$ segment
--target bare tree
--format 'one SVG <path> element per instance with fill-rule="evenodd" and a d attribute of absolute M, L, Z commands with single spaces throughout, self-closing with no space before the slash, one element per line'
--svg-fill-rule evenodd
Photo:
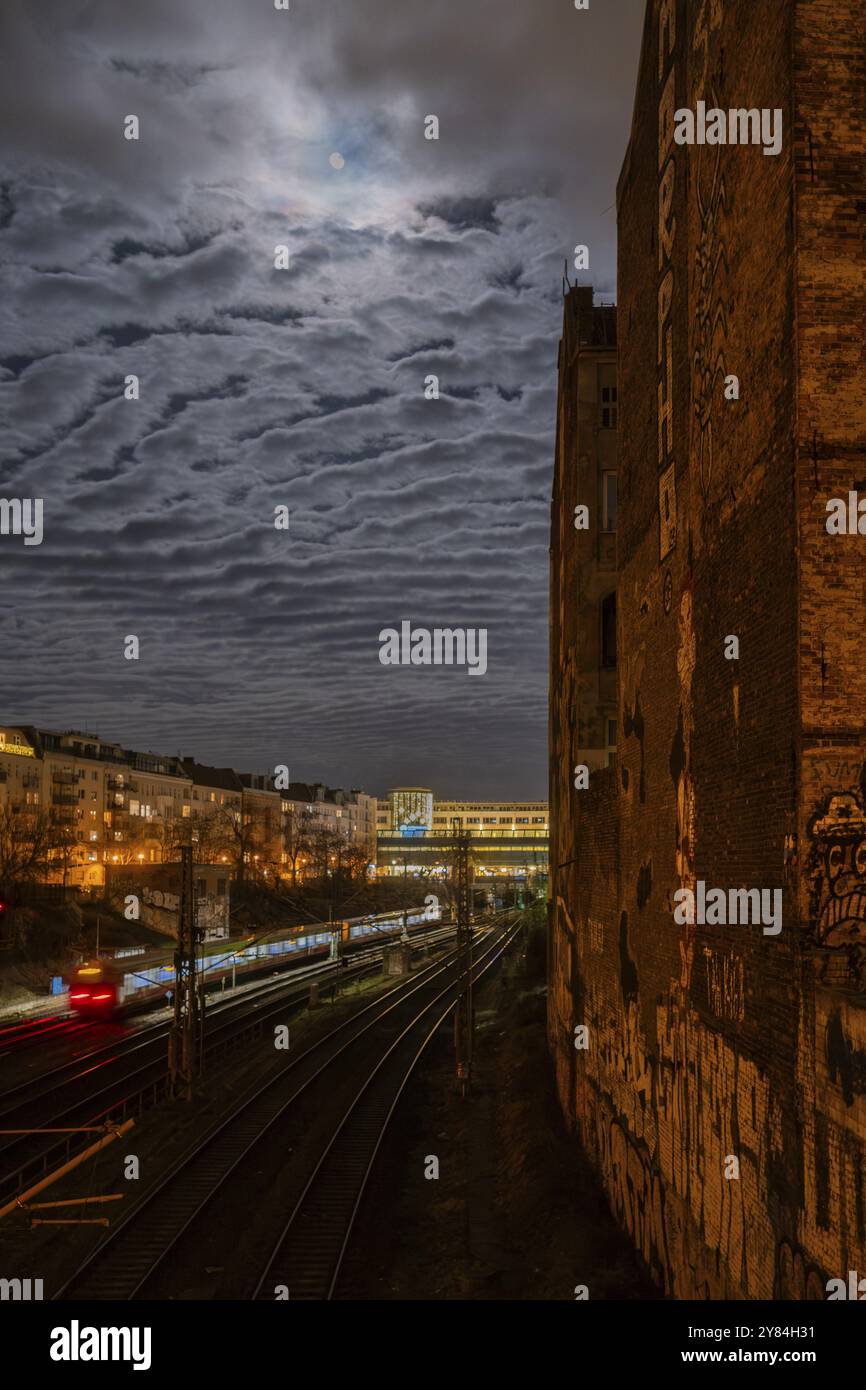
<path fill-rule="evenodd" d="M 336 884 L 341 888 L 346 888 L 356 882 L 362 882 L 366 880 L 369 855 L 365 846 L 338 836 L 333 859 L 333 876 Z"/>
<path fill-rule="evenodd" d="M 0 808 L 0 885 L 6 894 L 23 885 L 46 880 L 55 856 L 63 857 L 64 876 L 77 841 L 74 827 L 62 820 L 51 810 L 41 810 L 37 808 L 5 806 Z"/>
<path fill-rule="evenodd" d="M 286 813 L 283 841 L 287 861 L 290 866 L 292 886 L 297 885 L 298 864 L 306 858 L 311 858 L 313 851 L 313 840 L 318 822 L 314 814 L 305 807 L 297 813 L 293 808 Z"/>
<path fill-rule="evenodd" d="M 211 851 L 211 859 L 226 857 L 234 868 L 236 883 L 241 884 L 249 877 L 256 877 L 258 873 L 257 856 L 261 855 L 264 845 L 263 829 L 257 818 L 243 811 L 240 805 L 221 805 L 215 807 L 201 818 L 209 824 L 201 827 Z"/>
<path fill-rule="evenodd" d="M 339 846 L 339 837 L 323 823 L 315 821 L 311 828 L 309 840 L 309 852 L 312 871 L 312 876 L 325 882 L 334 865 Z"/>

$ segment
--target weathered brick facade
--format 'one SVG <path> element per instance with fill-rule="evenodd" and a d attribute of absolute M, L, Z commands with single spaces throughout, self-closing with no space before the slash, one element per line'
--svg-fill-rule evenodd
<path fill-rule="evenodd" d="M 618 186 L 619 280 L 618 756 L 583 792 L 574 788 L 576 619 L 569 615 L 582 561 L 567 515 L 567 459 L 580 453 L 559 442 L 552 526 L 550 1039 L 563 1106 L 599 1167 L 615 1211 L 669 1292 L 678 1298 L 824 1297 L 826 1281 L 866 1267 L 866 670 L 860 651 L 866 616 L 866 535 L 828 535 L 826 501 L 866 487 L 866 12 L 859 0 L 649 0 L 631 138 Z M 673 894 L 701 880 L 710 888 L 782 890 L 782 933 L 765 935 L 760 924 L 676 925 Z M 777 156 L 758 145 L 678 145 L 672 136 L 675 109 L 781 108 L 784 145 Z M 589 1026 L 589 1048 L 574 1048 L 574 1028 Z M 739 638 L 739 660 L 725 659 L 727 637 Z M 725 397 L 729 377 L 739 377 L 739 400 Z"/>

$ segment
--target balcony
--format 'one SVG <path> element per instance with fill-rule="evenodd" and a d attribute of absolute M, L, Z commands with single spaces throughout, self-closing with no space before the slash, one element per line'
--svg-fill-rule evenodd
<path fill-rule="evenodd" d="M 107 786 L 109 790 L 121 792 L 130 792 L 137 793 L 139 789 L 139 784 L 135 781 L 128 778 L 113 776 L 109 776 L 107 780 Z"/>
<path fill-rule="evenodd" d="M 55 806 L 71 806 L 78 805 L 79 799 L 77 793 L 69 792 L 61 792 L 53 791 L 52 796 L 52 804 Z"/>

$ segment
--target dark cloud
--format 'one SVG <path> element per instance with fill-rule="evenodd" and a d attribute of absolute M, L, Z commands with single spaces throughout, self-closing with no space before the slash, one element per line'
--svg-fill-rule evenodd
<path fill-rule="evenodd" d="M 490 197 L 464 197 L 441 198 L 433 202 L 419 204 L 419 210 L 426 216 L 439 218 L 453 228 L 462 231 L 478 228 L 494 232 L 499 228 L 496 216 L 496 201 Z"/>
<path fill-rule="evenodd" d="M 287 761 L 295 774 L 381 790 L 398 781 L 432 783 L 441 794 L 545 794 L 547 545 L 562 264 L 577 241 L 590 244 L 595 287 L 613 298 L 615 184 L 628 127 L 644 0 L 622 0 L 578 14 L 566 1 L 426 0 L 295 0 L 289 13 L 230 0 L 40 0 L 8 0 L 2 9 L 0 107 L 6 154 L 0 161 L 0 476 L 7 494 L 44 498 L 45 539 L 38 549 L 1 537 L 0 641 L 6 675 L 3 717 L 53 725 L 82 725 L 127 742 L 260 770 Z M 422 626 L 487 626 L 489 673 L 479 681 L 456 669 L 390 670 L 378 664 L 378 632 L 407 618 Z M 140 636 L 141 661 L 122 660 L 123 637 Z M 123 140 L 123 118 L 139 115 L 141 140 Z M 440 117 L 440 141 L 424 141 L 425 115 Z M 290 531 L 273 528 L 276 506 L 290 507 Z M 276 245 L 289 246 L 290 270 L 274 270 Z M 140 399 L 123 399 L 127 376 L 139 377 Z M 439 377 L 440 399 L 424 399 L 429 375 Z"/>

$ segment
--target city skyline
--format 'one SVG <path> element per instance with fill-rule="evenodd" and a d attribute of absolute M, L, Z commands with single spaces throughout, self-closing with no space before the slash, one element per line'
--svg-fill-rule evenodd
<path fill-rule="evenodd" d="M 321 788 L 328 792 L 360 791 L 385 806 L 393 792 L 428 790 L 437 804 L 450 805 L 477 802 L 486 805 L 525 805 L 546 804 L 546 798 L 528 798 L 505 797 L 483 798 L 470 792 L 465 796 L 441 796 L 435 786 L 420 788 L 396 783 L 377 789 L 362 787 L 347 780 L 340 783 L 327 781 L 313 775 L 297 775 L 285 765 L 270 769 L 250 768 L 234 760 L 222 765 L 209 764 L 188 752 L 169 752 L 164 749 L 144 748 L 133 741 L 104 739 L 95 729 L 51 729 L 35 725 L 28 721 L 0 720 L 0 758 L 3 754 L 41 759 L 40 747 L 48 734 L 52 750 L 66 749 L 69 760 L 89 763 L 95 761 L 128 762 L 134 769 L 139 759 L 162 759 L 166 762 L 165 775 L 173 775 L 168 765 L 178 762 L 204 770 L 232 774 L 238 778 L 252 778 L 254 786 L 276 782 L 276 788 L 288 797 L 290 792 L 303 787 L 310 789 Z M 87 744 L 76 744 L 78 739 L 90 740 L 100 749 L 89 753 Z"/>
<path fill-rule="evenodd" d="M 289 12 L 190 3 L 149 5 L 146 22 L 133 8 L 10 5 L 3 20 L 9 69 L 0 108 L 8 133 L 0 210 L 5 299 L 0 400 L 7 423 L 3 495 L 44 499 L 44 539 L 36 547 L 4 534 L 0 634 L 9 671 L 3 718 L 60 729 L 79 727 L 132 746 L 260 771 L 287 763 L 295 776 L 382 792 L 397 784 L 435 785 L 441 796 L 532 797 L 545 794 L 548 519 L 563 264 L 578 242 L 592 247 L 589 271 L 570 275 L 615 299 L 615 183 L 628 134 L 643 0 L 583 13 L 549 0 L 520 15 L 493 5 L 387 8 L 294 4 Z M 488 654 L 483 684 L 459 669 L 388 669 L 379 662 L 380 632 L 402 624 L 485 629 Z M 128 114 L 140 118 L 139 140 L 123 138 Z M 439 117 L 439 140 L 424 139 L 427 115 Z M 289 269 L 275 270 L 275 246 L 288 247 Z M 430 374 L 440 378 L 440 399 L 424 399 Z M 139 399 L 123 399 L 128 376 L 138 376 Z M 127 636 L 139 638 L 138 660 L 124 659 Z M 288 508 L 288 530 L 274 528 L 275 508 Z"/>

